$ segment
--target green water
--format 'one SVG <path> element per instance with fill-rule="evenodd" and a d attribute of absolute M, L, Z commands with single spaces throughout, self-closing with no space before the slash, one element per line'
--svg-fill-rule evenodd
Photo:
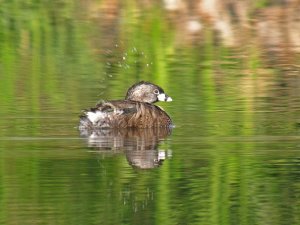
<path fill-rule="evenodd" d="M 300 224 L 300 53 L 290 40 L 274 44 L 270 37 L 277 36 L 270 32 L 266 43 L 252 21 L 257 19 L 255 12 L 273 7 L 281 7 L 270 1 L 258 1 L 257 5 L 249 7 L 250 27 L 246 28 L 236 22 L 232 22 L 237 40 L 233 43 L 228 39 L 222 40 L 210 22 L 204 22 L 200 33 L 189 33 L 181 26 L 187 18 L 186 11 L 168 12 L 162 4 L 130 1 L 21 1 L 1 1 L 0 13 L 0 224 L 10 225 L 15 224 L 129 224 L 143 225 L 206 224 L 211 225 Z M 140 80 L 147 80 L 161 85 L 174 102 L 159 103 L 170 115 L 176 127 L 171 130 L 142 130 L 100 131 L 92 135 L 80 134 L 76 128 L 81 110 L 93 106 L 102 99 L 123 99 L 128 87 Z"/>

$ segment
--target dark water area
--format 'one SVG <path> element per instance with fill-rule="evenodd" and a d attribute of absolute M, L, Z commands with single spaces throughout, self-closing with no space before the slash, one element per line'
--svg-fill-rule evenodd
<path fill-rule="evenodd" d="M 136 224 L 163 225 L 186 224 L 252 224 L 300 224 L 300 39 L 299 4 L 295 1 L 256 1 L 255 5 L 244 1 L 165 1 L 160 2 L 140 1 L 57 1 L 42 2 L 1 1 L 0 13 L 0 224 Z M 129 86 L 140 80 L 147 80 L 160 85 L 174 101 L 158 103 L 171 117 L 175 126 L 171 129 L 129 129 L 101 130 L 89 133 L 80 133 L 77 128 L 81 111 L 104 99 L 123 99 Z"/>

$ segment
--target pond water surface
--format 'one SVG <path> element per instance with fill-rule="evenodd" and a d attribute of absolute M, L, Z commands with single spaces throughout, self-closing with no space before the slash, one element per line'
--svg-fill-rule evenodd
<path fill-rule="evenodd" d="M 0 49 L 0 203 L 0 224 L 86 224 L 128 224 L 132 225 L 217 224 L 273 224 L 300 225 L 300 54 L 295 39 L 280 38 L 289 31 L 296 37 L 300 29 L 289 30 L 292 24 L 299 26 L 299 21 L 292 17 L 294 11 L 289 11 L 289 20 L 282 21 L 276 15 L 276 9 L 291 10 L 280 5 L 245 7 L 253 13 L 248 26 L 242 24 L 241 14 L 233 14 L 228 30 L 216 31 L 212 23 L 204 20 L 205 16 L 190 8 L 177 8 L 175 13 L 167 0 L 164 4 L 129 1 L 122 4 L 117 1 L 90 1 L 86 3 L 51 1 L 47 3 L 23 3 L 16 1 L 4 1 L 1 6 Z M 83 109 L 91 107 L 103 99 L 122 99 L 130 85 L 141 80 L 147 80 L 158 84 L 173 98 L 173 102 L 159 103 L 170 115 L 175 125 L 174 129 L 112 130 L 102 130 L 92 133 L 80 133 L 77 128 L 80 113 Z M 267 16 L 271 9 L 273 17 Z M 283 21 L 286 27 L 281 30 Z"/>

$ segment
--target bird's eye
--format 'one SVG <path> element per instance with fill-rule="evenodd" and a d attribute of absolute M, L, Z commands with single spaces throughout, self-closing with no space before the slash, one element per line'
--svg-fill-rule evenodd
<path fill-rule="evenodd" d="M 154 94 L 159 94 L 159 90 L 157 89 L 155 89 L 154 92 Z"/>

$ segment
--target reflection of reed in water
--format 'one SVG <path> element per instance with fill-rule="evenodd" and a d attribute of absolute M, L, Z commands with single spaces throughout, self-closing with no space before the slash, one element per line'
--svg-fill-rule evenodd
<path fill-rule="evenodd" d="M 170 150 L 166 151 L 159 148 L 159 142 L 167 138 L 171 133 L 171 128 L 152 128 L 144 129 L 131 128 L 127 129 L 101 129 L 89 131 L 80 131 L 82 136 L 87 138 L 88 146 L 95 148 L 100 152 L 104 152 L 111 151 L 120 152 L 124 151 L 129 164 L 135 167 L 146 169 L 149 168 L 154 168 L 160 166 L 165 159 L 170 156 Z"/>

